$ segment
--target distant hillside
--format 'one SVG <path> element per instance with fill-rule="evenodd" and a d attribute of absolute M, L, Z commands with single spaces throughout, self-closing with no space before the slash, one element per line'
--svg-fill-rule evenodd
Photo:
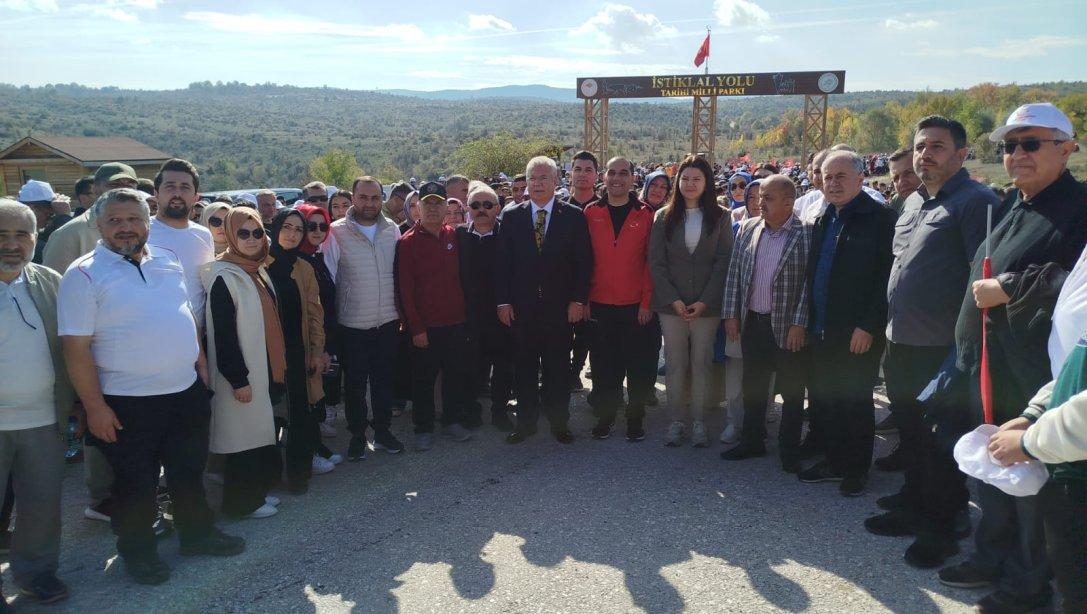
<path fill-rule="evenodd" d="M 0 148 L 30 133 L 69 135 L 123 135 L 142 141 L 165 152 L 190 159 L 203 171 L 206 189 L 298 185 L 307 180 L 309 161 L 324 151 L 338 147 L 354 154 L 365 171 L 386 176 L 433 177 L 451 172 L 452 153 L 460 143 L 505 131 L 520 136 L 544 136 L 568 145 L 581 144 L 583 111 L 572 90 L 542 86 L 511 86 L 473 92 L 384 92 L 286 86 L 201 82 L 180 90 L 144 91 L 86 87 L 73 84 L 33 88 L 0 84 Z M 613 105 L 609 119 L 612 150 L 639 160 L 675 160 L 690 148 L 691 103 L 680 100 L 676 104 L 626 103 Z M 720 98 L 718 126 L 718 155 L 734 152 L 802 106 L 800 97 Z M 905 103 L 915 98 L 918 92 L 853 92 L 831 98 L 831 105 L 859 113 L 893 102 Z M 1087 92 L 1086 83 L 1041 84 L 1041 88 L 1062 92 Z"/>
<path fill-rule="evenodd" d="M 491 87 L 471 90 L 457 89 L 449 89 L 433 91 L 422 91 L 403 89 L 376 90 L 380 93 L 407 96 L 433 100 L 448 100 L 452 101 L 467 100 L 474 100 L 484 98 L 514 98 L 547 100 L 559 102 L 573 102 L 577 100 L 574 88 L 565 89 L 542 85 L 509 85 L 511 86 Z"/>

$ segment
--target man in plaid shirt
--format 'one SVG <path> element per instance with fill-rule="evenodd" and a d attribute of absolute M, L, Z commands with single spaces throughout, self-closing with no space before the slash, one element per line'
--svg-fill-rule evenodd
<path fill-rule="evenodd" d="M 762 217 L 746 220 L 738 232 L 726 281 L 723 311 L 725 329 L 731 341 L 741 341 L 744 360 L 742 387 L 745 415 L 740 444 L 720 455 L 728 461 L 765 455 L 765 418 L 771 374 L 777 372 L 776 387 L 784 399 L 782 422 L 779 432 L 779 449 L 784 470 L 791 473 L 799 471 L 799 453 L 804 397 L 802 359 L 809 313 L 806 278 L 811 238 L 811 226 L 802 222 L 793 213 L 795 186 L 784 175 L 774 175 L 759 182 L 763 211 Z"/>

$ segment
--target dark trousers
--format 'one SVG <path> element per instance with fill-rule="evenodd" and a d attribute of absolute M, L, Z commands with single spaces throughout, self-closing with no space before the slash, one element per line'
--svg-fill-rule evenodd
<path fill-rule="evenodd" d="M 514 353 L 515 377 L 517 391 L 517 431 L 524 433 L 535 432 L 541 408 L 546 414 L 553 432 L 566 431 L 569 417 L 569 364 L 572 340 L 571 325 L 563 319 L 542 318 L 534 314 L 517 312 L 511 331 Z"/>
<path fill-rule="evenodd" d="M 940 450 L 933 432 L 923 421 L 924 407 L 916 400 L 920 393 L 936 373 L 952 348 L 944 346 L 911 346 L 892 342 L 888 344 L 884 368 L 890 407 L 900 434 L 899 448 L 905 469 L 905 481 L 901 491 L 910 510 L 920 515 L 926 529 L 947 537 L 953 532 L 956 515 L 967 505 L 969 496 L 964 477 L 949 452 Z"/>
<path fill-rule="evenodd" d="M 778 436 L 779 442 L 779 453 L 783 459 L 796 457 L 799 452 L 803 420 L 805 351 L 791 352 L 779 347 L 772 328 L 770 314 L 760 314 L 749 312 L 745 320 L 741 340 L 743 359 L 743 371 L 742 382 L 744 418 L 741 440 L 746 447 L 763 448 L 766 435 L 767 393 L 771 377 L 776 372 L 775 390 L 783 396 L 782 417 Z"/>
<path fill-rule="evenodd" d="M 863 354 L 852 354 L 849 349 L 852 331 L 845 333 L 829 334 L 813 343 L 811 358 L 812 364 L 809 388 L 812 403 L 822 415 L 822 424 L 825 428 L 822 437 L 826 444 L 826 456 L 834 471 L 846 477 L 866 476 L 871 463 L 874 440 L 874 412 L 873 389 L 883 348 L 882 335 L 876 336 L 869 350 Z"/>
<path fill-rule="evenodd" d="M 367 385 L 370 389 L 373 420 L 369 423 L 376 433 L 389 431 L 391 423 L 391 409 L 393 385 L 398 345 L 398 321 L 392 321 L 379 327 L 368 329 L 357 329 L 341 326 L 341 364 L 344 372 L 345 410 L 349 431 L 355 436 L 364 436 L 368 424 L 365 401 Z"/>
<path fill-rule="evenodd" d="M 1064 601 L 1064 611 L 1070 613 L 1087 612 L 1087 481 L 1077 480 L 1051 480 L 1039 492 L 1040 506 L 1043 514 L 1047 553 L 1056 577 L 1058 589 Z"/>
<path fill-rule="evenodd" d="M 105 443 L 90 436 L 90 441 L 100 449 L 114 471 L 115 477 L 111 494 L 116 506 L 111 518 L 119 553 L 125 557 L 150 555 L 156 551 L 156 540 L 152 525 L 156 516 L 156 495 L 159 482 L 160 467 L 164 467 L 174 513 L 174 520 L 180 541 L 189 542 L 206 537 L 212 528 L 212 513 L 207 503 L 202 479 L 208 451 L 210 408 L 207 389 L 199 379 L 186 390 L 172 394 L 137 397 L 105 395 L 105 401 L 124 428 L 117 431 L 117 442 Z"/>
<path fill-rule="evenodd" d="M 977 485 L 978 504 L 982 511 L 982 516 L 975 533 L 976 552 L 971 556 L 970 562 L 978 567 L 996 572 L 999 576 L 998 587 L 1012 594 L 1023 596 L 1050 592 L 1049 583 L 1051 572 L 1045 550 L 1045 542 L 1040 496 L 1018 497 L 1007 494 L 995 487 L 979 481 Z"/>
<path fill-rule="evenodd" d="M 336 368 L 333 375 L 325 374 L 322 377 L 323 388 L 325 393 L 324 406 L 331 406 L 338 405 L 341 401 L 342 375 L 342 368 Z M 318 422 L 323 422 L 325 418 L 324 414 L 322 413 Z"/>
<path fill-rule="evenodd" d="M 623 382 L 627 381 L 628 402 L 626 408 L 627 423 L 640 424 L 644 417 L 646 401 L 656 379 L 659 340 L 661 336 L 659 320 L 655 316 L 644 326 L 637 321 L 639 305 L 613 305 L 592 303 L 593 337 L 591 364 L 593 372 L 592 403 L 595 415 L 601 422 L 614 423 L 619 407 L 623 402 Z"/>
<path fill-rule="evenodd" d="M 236 517 L 245 516 L 265 504 L 265 497 L 278 481 L 282 470 L 282 463 L 276 445 L 270 445 L 224 455 L 223 482 L 223 499 L 222 510 L 225 515 Z"/>
<path fill-rule="evenodd" d="M 395 371 L 393 377 L 393 383 L 392 398 L 402 405 L 412 398 L 412 373 L 411 362 L 413 346 L 410 333 L 406 329 L 397 331 L 397 352 L 395 362 Z"/>
<path fill-rule="evenodd" d="M 428 433 L 434 431 L 435 411 L 434 399 L 436 378 L 441 372 L 443 395 L 443 410 L 440 422 L 443 426 L 463 422 L 466 400 L 465 394 L 467 379 L 471 373 L 469 357 L 469 343 L 466 324 L 427 328 L 428 348 L 412 347 L 412 415 L 416 433 Z"/>
<path fill-rule="evenodd" d="M 578 375 L 579 377 L 589 355 L 590 350 L 594 345 L 594 327 L 591 322 L 583 321 L 573 325 L 573 337 L 570 370 L 571 374 Z"/>
<path fill-rule="evenodd" d="M 475 368 L 467 397 L 473 406 L 470 410 L 478 412 L 482 409 L 474 402 L 485 385 L 489 380 L 492 413 L 505 411 L 507 405 L 513 397 L 514 379 L 514 369 L 510 330 L 496 321 L 474 326 L 470 334 L 472 353 L 475 357 Z"/>

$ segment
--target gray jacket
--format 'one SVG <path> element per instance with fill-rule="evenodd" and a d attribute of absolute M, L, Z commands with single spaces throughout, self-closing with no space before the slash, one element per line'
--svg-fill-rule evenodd
<path fill-rule="evenodd" d="M 61 276 L 45 266 L 31 263 L 26 265 L 25 271 L 28 292 L 44 325 L 46 338 L 53 361 L 55 377 L 54 390 L 54 398 L 57 426 L 60 433 L 66 434 L 68 419 L 75 396 L 69 380 L 60 340 L 58 336 L 57 313 L 57 295 Z"/>
<path fill-rule="evenodd" d="M 724 209 L 712 233 L 707 233 L 704 228 L 693 254 L 689 252 L 685 244 L 683 223 L 677 225 L 670 238 L 665 235 L 665 213 L 668 208 L 663 208 L 656 213 L 651 233 L 648 258 L 654 289 L 651 304 L 652 309 L 660 313 L 673 314 L 672 303 L 679 299 L 688 305 L 700 301 L 708 305 L 701 317 L 720 318 L 721 312 L 723 289 L 732 251 L 733 238 L 730 215 Z"/>

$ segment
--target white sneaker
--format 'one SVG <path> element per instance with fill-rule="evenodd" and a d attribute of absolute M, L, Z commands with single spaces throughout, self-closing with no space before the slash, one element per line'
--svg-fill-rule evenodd
<path fill-rule="evenodd" d="M 98 511 L 92 507 L 89 506 L 84 509 L 84 517 L 87 519 L 105 522 L 111 522 L 111 517 Z"/>
<path fill-rule="evenodd" d="M 665 437 L 665 445 L 669 447 L 676 447 L 680 445 L 682 441 L 684 429 L 684 424 L 679 421 L 673 421 L 669 427 Z"/>
<path fill-rule="evenodd" d="M 738 442 L 739 434 L 735 426 L 731 423 L 728 423 L 722 432 L 720 438 L 721 443 L 728 444 L 730 445 Z"/>
<path fill-rule="evenodd" d="M 321 437 L 326 438 L 333 438 L 337 437 L 337 432 L 336 428 L 335 428 L 326 417 L 326 421 L 319 423 L 319 428 Z"/>
<path fill-rule="evenodd" d="M 708 440 L 704 423 L 700 421 L 694 421 L 692 424 L 692 433 L 691 438 L 693 447 L 697 447 L 700 448 L 708 446 Z"/>
<path fill-rule="evenodd" d="M 312 466 L 312 475 L 318 475 L 328 473 L 335 469 L 335 464 L 332 462 L 317 455 L 313 455 Z"/>
<path fill-rule="evenodd" d="M 280 498 L 270 495 L 265 496 L 265 504 L 274 507 L 280 505 Z"/>
<path fill-rule="evenodd" d="M 339 465 L 343 462 L 343 458 L 340 454 L 334 453 L 325 460 L 327 460 L 335 465 Z"/>
<path fill-rule="evenodd" d="M 245 518 L 255 519 L 266 518 L 273 516 L 278 513 L 277 508 L 272 505 L 266 503 L 249 514 Z"/>

